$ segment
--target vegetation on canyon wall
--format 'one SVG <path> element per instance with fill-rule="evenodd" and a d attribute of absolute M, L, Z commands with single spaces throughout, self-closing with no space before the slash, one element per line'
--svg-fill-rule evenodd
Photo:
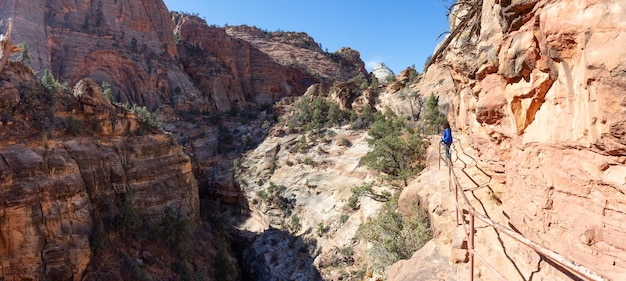
<path fill-rule="evenodd" d="M 341 89 L 340 82 L 322 95 L 291 98 L 296 113 L 275 116 L 270 105 L 240 109 L 233 105 L 229 111 L 219 113 L 191 112 L 184 116 L 193 124 L 199 119 L 216 121 L 218 142 L 217 157 L 254 148 L 270 130 L 273 123 L 280 119 L 292 133 L 301 133 L 302 137 L 297 149 L 306 151 L 312 142 L 323 142 L 333 137 L 333 128 L 349 128 L 353 130 L 369 130 L 371 150 L 362 160 L 362 164 L 378 172 L 381 176 L 379 181 L 354 188 L 347 210 L 358 210 L 360 198 L 364 196 L 387 203 L 380 215 L 362 228 L 358 237 L 375 245 L 372 256 L 378 262 L 362 267 L 379 269 L 400 258 L 406 257 L 406 243 L 419 248 L 423 243 L 415 241 L 429 240 L 428 223 L 420 214 L 406 219 L 392 214 L 397 205 L 397 192 L 423 167 L 424 137 L 415 123 L 409 124 L 407 117 L 397 115 L 388 109 L 382 111 L 376 110 L 376 100 L 367 101 L 358 109 L 336 102 L 338 93 L 360 98 L 368 91 L 376 92 L 384 87 L 374 78 L 357 75 L 345 83 L 353 86 Z M 232 258 L 231 229 L 218 200 L 202 203 L 200 222 L 179 216 L 172 208 L 167 208 L 160 217 L 152 218 L 143 215 L 132 191 L 120 192 L 113 201 L 107 203 L 115 210 L 106 216 L 94 215 L 89 241 L 92 252 L 96 254 L 90 264 L 89 272 L 93 272 L 92 278 L 114 278 L 108 274 L 111 259 L 118 259 L 124 277 L 140 280 L 149 280 L 161 272 L 143 263 L 155 264 L 164 260 L 155 256 L 171 257 L 166 264 L 160 264 L 168 272 L 173 272 L 182 280 L 236 280 L 240 274 L 236 261 Z M 163 133 L 163 125 L 147 107 L 129 103 L 121 104 L 114 102 L 114 93 L 107 81 L 90 82 L 89 97 L 78 94 L 56 78 L 49 69 L 44 69 L 39 81 L 25 83 L 19 94 L 49 108 L 30 115 L 34 130 L 39 131 L 46 145 L 57 138 L 98 137 L 104 133 L 103 114 L 75 114 L 84 108 L 86 99 L 105 97 L 100 102 L 106 101 L 107 106 L 126 118 L 128 113 L 139 121 L 139 128 L 131 133 L 138 135 Z M 301 217 L 293 211 L 293 202 L 284 195 L 286 187 L 270 183 L 270 188 L 256 193 L 263 203 L 281 209 L 284 215 L 283 226 L 293 236 L 297 238 L 302 229 Z M 242 124 L 252 120 L 262 122 L 262 135 L 240 134 L 226 125 L 227 120 L 236 120 Z M 17 121 L 15 111 L 26 111 L 21 105 L 5 108 L 3 122 Z M 22 55 L 17 59 L 34 76 L 28 65 L 30 60 L 28 45 L 24 45 Z M 323 236 L 331 226 L 320 224 L 316 235 Z M 351 141 L 343 137 L 337 145 L 350 147 Z M 303 162 L 313 167 L 320 164 L 307 157 Z M 209 240 L 218 241 L 210 246 L 193 247 Z M 200 265 L 198 258 L 207 255 L 209 262 Z M 347 245 L 343 253 L 354 251 Z M 380 229 L 394 229 L 390 232 L 381 232 Z M 264 120 L 257 120 L 260 115 Z"/>
<path fill-rule="evenodd" d="M 432 235 L 428 220 L 418 207 L 411 211 L 414 215 L 406 217 L 396 212 L 399 193 L 407 183 L 423 169 L 425 161 L 425 151 L 429 143 L 423 127 L 436 132 L 440 127 L 443 114 L 437 109 L 437 102 L 420 101 L 424 106 L 428 116 L 433 115 L 433 119 L 413 121 L 406 116 L 396 114 L 390 109 L 376 110 L 376 103 L 362 105 L 359 109 L 342 106 L 336 102 L 336 87 L 326 92 L 321 92 L 314 96 L 306 95 L 294 100 L 275 126 L 287 128 L 286 133 L 302 134 L 289 150 L 304 155 L 308 155 L 311 149 L 317 147 L 317 154 L 327 153 L 318 145 L 336 141 L 339 146 L 352 146 L 351 141 L 345 138 L 335 141 L 335 131 L 344 130 L 367 131 L 370 152 L 361 158 L 361 164 L 368 167 L 379 175 L 377 179 L 352 188 L 352 194 L 343 207 L 344 213 L 339 221 L 344 224 L 349 215 L 361 208 L 360 199 L 366 197 L 379 202 L 385 202 L 379 214 L 360 227 L 355 239 L 365 241 L 371 246 L 370 261 L 357 260 L 352 257 L 355 250 L 353 246 L 347 245 L 339 251 L 337 256 L 323 264 L 324 270 L 336 269 L 344 280 L 357 280 L 369 272 L 384 272 L 384 269 L 399 259 L 405 259 L 431 239 Z M 296 201 L 284 191 L 292 188 L 271 182 L 268 187 L 257 192 L 254 204 L 260 203 L 283 211 L 283 228 L 297 236 L 301 228 L 300 219 L 294 208 Z M 303 236 L 324 237 L 338 226 L 331 223 L 318 222 L 314 232 Z M 373 78 L 371 84 L 355 83 L 354 95 L 361 96 L 365 90 L 378 91 L 380 86 Z M 326 163 L 316 163 L 310 156 L 300 156 L 305 165 L 322 167 Z M 272 167 L 278 167 L 281 159 L 274 158 Z M 285 164 L 289 166 L 300 164 L 286 159 Z M 345 266 L 359 268 L 348 270 Z M 311 186 L 307 181 L 306 186 Z"/>

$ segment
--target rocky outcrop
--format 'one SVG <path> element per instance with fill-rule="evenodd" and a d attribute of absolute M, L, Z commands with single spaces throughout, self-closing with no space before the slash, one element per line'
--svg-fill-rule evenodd
<path fill-rule="evenodd" d="M 360 74 L 367 75 L 364 62 L 360 58 L 360 52 L 347 47 L 342 48 L 333 53 L 322 50 L 320 44 L 316 43 L 313 38 L 303 32 L 286 32 L 282 31 L 270 32 L 259 29 L 255 27 L 243 26 L 229 26 L 224 29 L 230 36 L 248 42 L 257 49 L 273 58 L 274 61 L 293 72 L 300 71 L 307 74 L 299 77 L 301 83 L 307 83 L 306 87 L 312 85 L 311 81 L 322 82 L 332 85 L 333 83 L 345 81 Z"/>
<path fill-rule="evenodd" d="M 197 17 L 173 13 L 173 20 L 176 25 L 175 30 L 181 56 L 181 62 L 186 72 L 201 92 L 208 96 L 202 101 L 207 104 L 198 109 L 202 111 L 214 112 L 219 111 L 228 111 L 233 107 L 242 109 L 264 104 L 271 104 L 282 97 L 302 94 L 311 83 L 318 82 L 318 79 L 300 70 L 287 68 L 275 61 L 276 59 L 261 51 L 249 43 L 232 37 L 223 28 L 209 27 L 204 20 Z M 288 48 L 298 49 L 298 46 L 284 45 Z"/>
<path fill-rule="evenodd" d="M 235 171 L 238 185 L 243 189 L 245 197 L 241 199 L 247 203 L 246 214 L 243 221 L 235 223 L 247 245 L 242 259 L 255 279 L 300 280 L 339 280 L 364 267 L 367 257 L 365 243 L 357 243 L 353 238 L 359 226 L 375 215 L 382 203 L 366 197 L 361 198 L 360 208 L 356 211 L 345 206 L 352 193 L 351 188 L 376 180 L 376 175 L 365 167 L 359 164 L 360 158 L 369 152 L 366 130 L 350 130 L 349 125 L 327 129 L 327 134 L 313 137 L 291 131 L 287 121 L 297 110 L 294 104 L 287 104 L 283 101 L 278 106 L 283 107 L 285 121 L 275 124 L 268 137 L 254 149 L 243 155 Z"/>
<path fill-rule="evenodd" d="M 66 3 L 62 1 L 32 3 L 16 0 L 0 3 L 0 18 L 5 19 L 12 17 L 14 22 L 14 42 L 27 42 L 31 48 L 31 66 L 40 73 L 45 69 L 50 69 L 59 79 L 72 85 L 83 78 L 89 77 L 98 82 L 105 81 L 109 83 L 117 100 L 140 104 L 155 108 L 159 105 L 172 103 L 172 90 L 178 87 L 192 94 L 197 92 L 188 78 L 183 75 L 176 60 L 178 55 L 175 41 L 171 31 L 173 30 L 169 12 L 162 1 L 97 1 L 82 3 Z"/>
<path fill-rule="evenodd" d="M 14 280 L 32 279 L 81 280 L 99 267 L 105 267 L 109 264 L 118 265 L 119 277 L 127 276 L 119 260 L 107 260 L 96 266 L 92 265 L 94 254 L 89 241 L 96 225 L 103 222 L 109 229 L 120 212 L 120 199 L 129 200 L 143 219 L 152 223 L 160 221 L 166 208 L 173 210 L 177 217 L 197 222 L 199 218 L 198 190 L 192 172 L 190 159 L 176 143 L 172 136 L 147 127 L 134 113 L 112 104 L 100 91 L 99 86 L 89 79 L 79 81 L 71 93 L 67 90 L 56 91 L 44 90 L 29 69 L 17 63 L 12 63 L 0 73 L 0 98 L 4 112 L 0 130 L 0 193 L 2 197 L 0 209 L 0 264 L 3 279 Z M 121 249 L 109 249 L 107 253 L 114 252 Z"/>
<path fill-rule="evenodd" d="M 275 33 L 273 41 L 260 38 L 251 43 L 246 43 L 225 33 L 226 29 L 210 27 L 198 17 L 176 13 L 170 13 L 161 0 L 125 1 L 106 0 L 83 3 L 64 3 L 54 1 L 45 3 L 28 3 L 17 0 L 0 2 L 0 18 L 4 24 L 12 17 L 14 24 L 14 42 L 27 42 L 31 47 L 31 66 L 40 73 L 49 68 L 58 79 L 72 85 L 83 78 L 90 77 L 99 84 L 104 81 L 110 84 L 116 101 L 147 106 L 152 111 L 159 110 L 163 119 L 172 122 L 177 118 L 169 112 L 228 112 L 232 107 L 243 108 L 270 103 L 283 96 L 302 94 L 310 84 L 322 81 L 332 83 L 358 73 L 366 73 L 357 51 L 341 50 L 334 54 L 323 53 L 312 39 L 304 33 Z M 299 61 L 285 61 L 284 54 L 296 55 Z M 271 53 L 258 46 L 274 49 Z M 300 42 L 300 38 L 307 38 L 305 43 Z"/>
<path fill-rule="evenodd" d="M 502 211 L 509 217 L 505 222 L 530 239 L 610 279 L 618 280 L 626 274 L 626 251 L 622 242 L 626 237 L 622 225 L 626 219 L 624 215 L 626 178 L 626 147 L 625 140 L 626 100 L 622 92 L 626 89 L 624 32 L 623 17 L 626 6 L 623 2 L 581 1 L 485 1 L 476 1 L 481 10 L 467 25 L 445 48 L 440 61 L 432 65 L 425 74 L 421 85 L 435 84 L 442 77 L 437 73 L 444 69 L 455 80 L 439 100 L 451 106 L 448 115 L 457 134 L 468 134 L 467 144 L 477 150 L 476 156 L 486 163 L 484 168 L 507 187 L 501 191 Z M 539 258 L 529 258 L 519 264 L 535 264 Z M 534 256 L 529 249 L 525 255 Z"/>
<path fill-rule="evenodd" d="M 381 84 L 382 83 L 386 84 L 390 78 L 395 78 L 395 74 L 383 63 L 379 63 L 373 68 L 372 73 L 378 80 Z"/>
<path fill-rule="evenodd" d="M 317 43 L 305 33 L 271 33 L 273 38 L 246 36 L 256 28 L 240 27 L 237 37 L 226 32 L 229 28 L 210 27 L 200 18 L 186 14 L 169 13 L 161 0 L 127 1 L 109 0 L 74 3 L 49 2 L 45 3 L 28 3 L 17 0 L 0 2 L 0 24 L 5 24 L 9 18 L 14 18 L 13 42 L 29 42 L 32 60 L 30 66 L 39 73 L 49 68 L 58 80 L 72 86 L 84 78 L 92 78 L 98 85 L 108 82 L 115 101 L 146 106 L 149 111 L 154 112 L 194 160 L 194 173 L 203 188 L 211 188 L 228 195 L 227 202 L 238 195 L 230 176 L 232 161 L 240 153 L 233 150 L 248 133 L 249 116 L 257 116 L 279 98 L 302 94 L 312 84 L 322 82 L 328 85 L 366 71 L 357 51 L 345 48 L 331 54 L 321 51 Z M 286 60 L 284 56 L 296 54 L 297 61 Z"/>
<path fill-rule="evenodd" d="M 20 50 L 20 48 L 14 45 L 11 40 L 12 26 L 12 22 L 9 22 L 8 25 L 6 34 L 0 35 L 0 72 L 4 67 L 4 66 L 12 55 Z"/>

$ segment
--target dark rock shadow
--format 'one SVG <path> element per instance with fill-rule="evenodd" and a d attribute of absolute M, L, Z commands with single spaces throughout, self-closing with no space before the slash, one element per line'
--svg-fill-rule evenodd
<path fill-rule="evenodd" d="M 241 280 L 246 281 L 269 280 L 322 280 L 321 274 L 313 263 L 318 242 L 314 239 L 305 239 L 299 236 L 295 236 L 286 231 L 273 228 L 269 228 L 261 233 L 255 234 L 248 232 L 239 234 L 242 235 L 234 239 L 233 248 L 238 254 L 237 258 L 242 272 L 241 276 Z"/>

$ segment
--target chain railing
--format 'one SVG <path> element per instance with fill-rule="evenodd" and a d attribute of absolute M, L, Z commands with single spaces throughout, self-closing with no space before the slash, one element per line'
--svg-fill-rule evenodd
<path fill-rule="evenodd" d="M 491 264 L 481 255 L 477 251 L 474 243 L 475 229 L 475 220 L 476 218 L 497 230 L 512 238 L 516 241 L 532 249 L 544 258 L 549 260 L 561 266 L 564 271 L 571 276 L 575 276 L 584 280 L 605 281 L 610 280 L 596 273 L 584 266 L 576 263 L 551 250 L 544 247 L 513 230 L 493 221 L 488 217 L 476 211 L 472 206 L 454 171 L 453 163 L 450 158 L 442 155 L 441 151 L 442 147 L 446 150 L 446 145 L 440 141 L 439 152 L 439 166 L 440 168 L 442 159 L 448 168 L 449 178 L 449 190 L 454 192 L 456 211 L 456 219 L 457 225 L 463 225 L 464 232 L 466 237 L 469 256 L 469 267 L 470 281 L 474 281 L 474 259 L 475 257 L 482 261 L 485 266 L 500 280 L 506 281 L 507 279 L 497 271 L 495 267 Z M 462 207 L 461 202 L 465 205 L 469 221 L 465 222 L 463 205 Z M 466 173 L 472 182 L 476 182 Z"/>

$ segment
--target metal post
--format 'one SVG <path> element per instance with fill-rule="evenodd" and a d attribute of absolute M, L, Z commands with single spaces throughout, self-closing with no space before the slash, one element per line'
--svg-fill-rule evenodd
<path fill-rule="evenodd" d="M 470 212 L 470 229 L 468 245 L 469 253 L 469 257 L 470 277 L 470 281 L 474 281 L 474 253 L 473 255 L 474 249 L 474 217 L 473 212 Z"/>
<path fill-rule="evenodd" d="M 449 190 L 450 190 L 454 187 L 455 204 L 456 220 L 457 226 L 460 225 L 459 220 L 459 207 L 460 209 L 459 203 L 458 186 L 455 185 L 452 181 L 452 175 L 451 168 L 449 168 Z"/>

